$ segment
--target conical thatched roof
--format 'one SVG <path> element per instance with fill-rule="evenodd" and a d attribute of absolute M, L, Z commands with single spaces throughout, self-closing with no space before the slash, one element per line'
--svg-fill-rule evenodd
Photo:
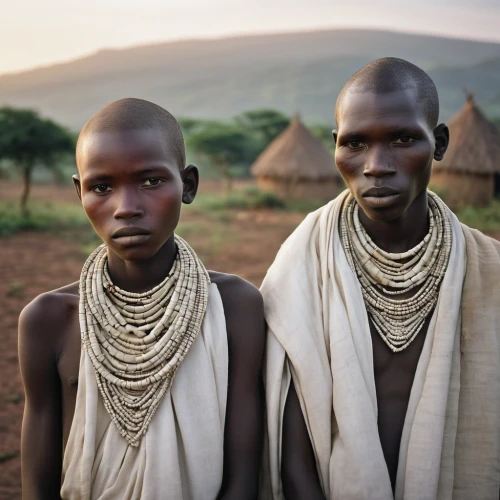
<path fill-rule="evenodd" d="M 251 171 L 254 176 L 296 181 L 315 181 L 337 179 L 340 175 L 332 157 L 323 145 L 310 132 L 301 122 L 297 114 L 292 120 L 288 128 L 279 135 L 259 156 L 251 167 Z"/>
<path fill-rule="evenodd" d="M 472 95 L 468 95 L 466 103 L 460 112 L 453 116 L 448 123 L 450 131 L 450 144 L 443 160 L 439 162 L 434 161 L 433 169 L 443 171 L 453 171 L 482 174 L 500 173 L 500 131 L 490 122 L 486 118 L 476 106 Z"/>

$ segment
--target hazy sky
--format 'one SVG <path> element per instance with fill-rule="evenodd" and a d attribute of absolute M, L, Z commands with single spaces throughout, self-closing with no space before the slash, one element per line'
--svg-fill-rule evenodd
<path fill-rule="evenodd" d="M 1 11 L 2 27 L 0 31 L 0 74 L 78 57 L 105 47 L 119 47 L 184 38 L 222 36 L 234 34 L 316 29 L 334 27 L 376 27 L 426 33 L 435 33 L 452 36 L 500 41 L 500 0 L 101 0 L 20 0 L 3 2 Z"/>

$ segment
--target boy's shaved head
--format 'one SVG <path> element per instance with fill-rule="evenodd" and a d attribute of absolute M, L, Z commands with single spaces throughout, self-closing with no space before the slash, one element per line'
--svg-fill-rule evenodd
<path fill-rule="evenodd" d="M 423 70 L 411 63 L 399 58 L 388 57 L 375 60 L 354 73 L 342 88 L 337 99 L 335 111 L 335 118 L 339 126 L 339 107 L 346 92 L 360 93 L 369 91 L 377 93 L 387 93 L 399 90 L 414 88 L 417 92 L 418 100 L 422 102 L 429 124 L 433 129 L 437 124 L 439 113 L 439 103 L 437 91 L 434 82 Z"/>
<path fill-rule="evenodd" d="M 91 133 L 117 132 L 131 130 L 154 129 L 160 130 L 165 139 L 166 147 L 175 155 L 180 169 L 184 168 L 186 164 L 185 146 L 182 132 L 179 124 L 172 114 L 156 104 L 145 100 L 134 98 L 125 98 L 109 103 L 89 119 L 82 129 L 77 142 L 76 155 L 77 165 L 78 167 L 81 147 L 86 136 Z"/>

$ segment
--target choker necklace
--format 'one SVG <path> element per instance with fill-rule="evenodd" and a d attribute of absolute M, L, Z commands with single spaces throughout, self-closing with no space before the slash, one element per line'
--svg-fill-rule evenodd
<path fill-rule="evenodd" d="M 92 253 L 84 265 L 80 280 L 80 303 L 79 318 L 83 345 L 94 367 L 98 387 L 107 411 L 120 433 L 131 446 L 138 446 L 164 396 L 171 386 L 178 368 L 200 331 L 208 300 L 209 275 L 193 250 L 183 239 L 175 235 L 177 254 L 170 273 L 159 285 L 144 293 L 129 293 L 113 284 L 107 269 L 107 247 L 103 244 Z"/>
<path fill-rule="evenodd" d="M 349 265 L 358 277 L 366 307 L 376 329 L 384 341 L 393 352 L 399 352 L 408 347 L 422 328 L 426 318 L 437 302 L 440 285 L 446 271 L 452 244 L 452 229 L 447 207 L 437 195 L 428 190 L 429 214 L 429 232 L 417 246 L 403 253 L 389 253 L 378 247 L 371 239 L 359 221 L 359 205 L 350 194 L 342 209 L 340 224 L 341 239 Z M 418 287 L 418 291 L 408 298 L 397 298 Z"/>

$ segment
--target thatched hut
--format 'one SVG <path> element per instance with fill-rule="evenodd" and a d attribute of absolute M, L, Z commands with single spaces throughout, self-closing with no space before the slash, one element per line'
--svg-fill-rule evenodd
<path fill-rule="evenodd" d="M 323 145 L 311 133 L 302 123 L 298 115 L 296 115 L 286 130 L 275 139 L 259 156 L 251 167 L 251 172 L 257 179 L 259 189 L 272 192 L 283 198 L 292 199 L 314 199 L 326 201 L 333 199 L 338 193 L 342 186 L 341 178 L 332 157 Z"/>
<path fill-rule="evenodd" d="M 484 116 L 475 103 L 472 95 L 468 95 L 466 103 L 460 112 L 450 119 L 448 126 L 450 130 L 450 144 L 443 160 L 439 162 L 434 161 L 430 187 L 435 187 L 442 191 L 445 199 L 449 206 L 454 209 L 469 205 L 478 207 L 487 205 L 496 196 L 500 196 L 500 131 Z"/>

